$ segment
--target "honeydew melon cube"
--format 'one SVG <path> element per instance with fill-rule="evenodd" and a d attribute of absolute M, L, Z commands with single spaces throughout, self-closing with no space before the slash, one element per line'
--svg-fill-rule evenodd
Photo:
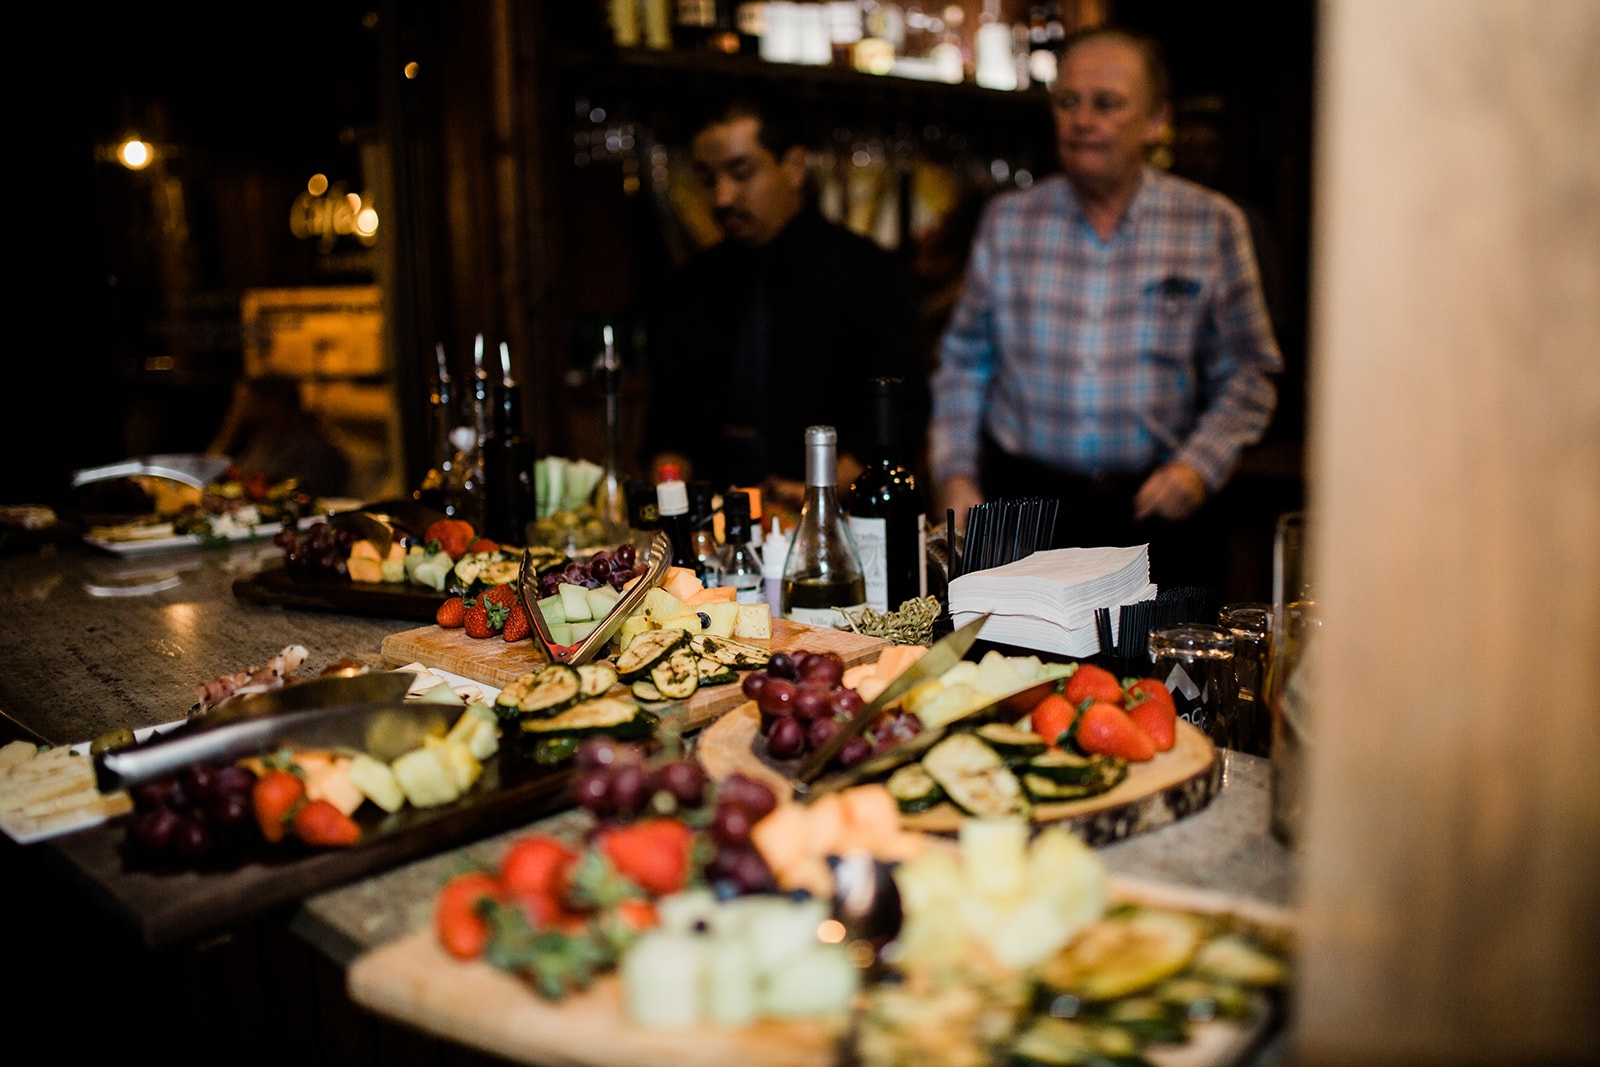
<path fill-rule="evenodd" d="M 609 585 L 603 585 L 592 589 L 585 590 L 591 618 L 598 620 L 604 619 L 615 606 L 621 595 Z"/>
<path fill-rule="evenodd" d="M 570 623 L 571 634 L 572 640 L 568 644 L 580 642 L 586 639 L 599 627 L 600 623 L 594 619 Z"/>
<path fill-rule="evenodd" d="M 537 600 L 537 605 L 547 624 L 552 625 L 564 623 L 568 621 L 563 604 L 564 598 L 557 593 Z"/>
<path fill-rule="evenodd" d="M 587 595 L 588 591 L 585 587 L 568 583 L 559 583 L 558 590 L 565 614 L 565 621 L 573 623 L 590 620 L 592 616 Z"/>
<path fill-rule="evenodd" d="M 573 636 L 573 624 L 565 622 L 548 625 L 552 643 L 559 645 L 571 645 L 575 643 Z"/>
<path fill-rule="evenodd" d="M 673 933 L 658 929 L 645 932 L 632 945 L 622 959 L 620 968 L 627 1018 L 637 1026 L 656 1028 L 679 1028 L 695 1025 L 703 1015 L 702 993 L 707 939 L 684 933 Z"/>
<path fill-rule="evenodd" d="M 699 606 L 698 610 L 710 618 L 709 624 L 704 627 L 703 632 L 715 636 L 732 638 L 739 614 L 740 605 L 732 601 L 706 602 Z"/>
<path fill-rule="evenodd" d="M 755 1022 L 761 1014 L 757 978 L 748 943 L 742 938 L 712 938 L 706 948 L 705 1007 L 707 1018 L 715 1025 L 725 1027 L 743 1027 Z"/>
<path fill-rule="evenodd" d="M 767 975 L 761 987 L 759 1005 L 765 1015 L 781 1018 L 839 1014 L 847 1011 L 857 991 L 859 980 L 858 972 L 843 945 L 814 943 L 806 951 L 788 961 L 783 968 Z"/>

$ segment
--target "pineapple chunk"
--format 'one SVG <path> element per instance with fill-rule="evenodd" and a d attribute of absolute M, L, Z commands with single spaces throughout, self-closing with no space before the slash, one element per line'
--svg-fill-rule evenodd
<path fill-rule="evenodd" d="M 405 794 L 389 765 L 364 753 L 353 757 L 349 770 L 348 778 L 364 796 L 386 812 L 394 813 L 404 806 L 406 799 Z"/>
<path fill-rule="evenodd" d="M 739 638 L 748 638 L 765 639 L 771 637 L 771 608 L 769 604 L 759 604 L 737 605 L 738 609 L 732 636 Z"/>
<path fill-rule="evenodd" d="M 650 590 L 646 595 L 643 602 L 642 614 L 659 625 L 666 619 L 689 613 L 691 609 L 679 599 L 659 586 Z"/>
<path fill-rule="evenodd" d="M 475 759 L 482 761 L 495 753 L 498 748 L 498 729 L 492 713 L 483 704 L 468 707 L 446 736 L 446 740 L 464 744 Z"/>
<path fill-rule="evenodd" d="M 458 740 L 430 738 L 424 743 L 439 753 L 441 761 L 451 774 L 458 792 L 465 793 L 473 784 L 482 772 L 482 767 L 465 742 Z"/>
<path fill-rule="evenodd" d="M 704 624 L 700 614 L 693 609 L 688 609 L 685 613 L 664 619 L 660 623 L 661 629 L 680 629 L 692 635 L 704 632 Z"/>
<path fill-rule="evenodd" d="M 447 764 L 436 743 L 398 757 L 390 768 L 412 806 L 422 808 L 439 806 L 456 800 L 461 792 L 452 769 Z"/>
<path fill-rule="evenodd" d="M 713 601 L 701 604 L 697 609 L 709 617 L 710 622 L 702 632 L 710 635 L 722 637 L 733 637 L 740 607 L 737 603 L 730 601 Z"/>
<path fill-rule="evenodd" d="M 619 651 L 626 648 L 631 641 L 641 633 L 652 628 L 651 620 L 643 615 L 637 614 L 630 616 L 624 620 L 617 634 L 617 639 Z"/>

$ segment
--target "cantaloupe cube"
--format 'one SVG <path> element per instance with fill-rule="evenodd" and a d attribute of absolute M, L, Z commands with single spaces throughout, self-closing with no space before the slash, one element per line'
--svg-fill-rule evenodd
<path fill-rule="evenodd" d="M 901 833 L 898 805 L 885 787 L 880 784 L 868 784 L 845 790 L 839 794 L 844 816 L 844 830 L 839 846 L 844 849 L 855 848 L 864 849 L 876 856 L 880 856 L 890 840 Z"/>
<path fill-rule="evenodd" d="M 786 802 L 779 805 L 751 828 L 751 841 L 774 873 L 797 866 L 812 854 L 808 837 L 808 809 L 796 803 Z"/>
<path fill-rule="evenodd" d="M 887 681 L 891 681 L 902 673 L 926 652 L 927 648 L 921 645 L 892 645 L 881 653 L 874 665 L 877 674 Z"/>
<path fill-rule="evenodd" d="M 349 776 L 350 758 L 314 760 L 309 768 L 303 760 L 296 760 L 307 771 L 306 794 L 310 799 L 326 799 L 347 816 L 359 808 L 365 799 L 365 795 Z"/>
<path fill-rule="evenodd" d="M 840 851 L 839 844 L 844 836 L 846 817 L 843 802 L 839 793 L 828 793 L 806 806 L 808 840 L 811 851 L 820 855 L 836 854 Z"/>
<path fill-rule="evenodd" d="M 735 602 L 737 594 L 737 589 L 731 586 L 705 587 L 683 600 L 688 606 L 698 606 L 706 603 L 719 602 Z"/>
<path fill-rule="evenodd" d="M 856 689 L 863 680 L 873 677 L 877 669 L 877 663 L 864 663 L 846 668 L 841 677 L 840 684 L 844 687 Z"/>
<path fill-rule="evenodd" d="M 705 588 L 699 577 L 690 569 L 676 566 L 667 568 L 661 587 L 680 600 L 685 600 Z"/>

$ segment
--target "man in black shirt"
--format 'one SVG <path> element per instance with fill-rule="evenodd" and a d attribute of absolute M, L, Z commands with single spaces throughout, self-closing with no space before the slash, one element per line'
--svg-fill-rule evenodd
<path fill-rule="evenodd" d="M 651 395 L 645 437 L 647 455 L 684 464 L 684 476 L 709 480 L 720 490 L 732 485 L 764 485 L 780 499 L 796 497 L 804 466 L 804 429 L 811 424 L 832 424 L 839 432 L 842 485 L 856 472 L 851 454 L 869 446 L 868 380 L 885 373 L 910 378 L 918 366 L 918 324 L 910 278 L 897 260 L 873 242 L 825 219 L 811 202 L 806 149 L 784 112 L 773 104 L 743 99 L 724 104 L 697 127 L 690 144 L 693 162 L 724 240 L 692 257 L 673 278 L 649 347 Z M 907 428 L 920 435 L 922 418 L 911 416 Z"/>

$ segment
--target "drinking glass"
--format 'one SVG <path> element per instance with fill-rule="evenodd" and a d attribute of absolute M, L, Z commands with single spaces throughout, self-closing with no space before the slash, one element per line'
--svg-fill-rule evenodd
<path fill-rule="evenodd" d="M 1273 615 L 1266 692 L 1272 728 L 1272 833 L 1290 847 L 1298 843 L 1303 824 L 1306 786 L 1305 779 L 1313 719 L 1311 675 L 1314 669 L 1315 637 L 1320 626 L 1309 563 L 1309 526 L 1303 510 L 1280 515 L 1274 537 Z"/>
<path fill-rule="evenodd" d="M 1273 608 L 1269 602 L 1237 602 L 1223 606 L 1218 612 L 1218 625 L 1229 633 L 1233 641 L 1232 715 L 1234 747 L 1239 751 L 1259 756 L 1270 755 L 1270 726 L 1264 710 L 1262 687 L 1266 675 Z"/>
<path fill-rule="evenodd" d="M 1205 733 L 1220 746 L 1228 747 L 1233 739 L 1230 712 L 1234 649 L 1232 637 L 1218 626 L 1184 623 L 1158 627 L 1150 633 L 1149 648 L 1153 663 L 1153 677 L 1161 681 L 1172 694 L 1178 715 Z"/>

